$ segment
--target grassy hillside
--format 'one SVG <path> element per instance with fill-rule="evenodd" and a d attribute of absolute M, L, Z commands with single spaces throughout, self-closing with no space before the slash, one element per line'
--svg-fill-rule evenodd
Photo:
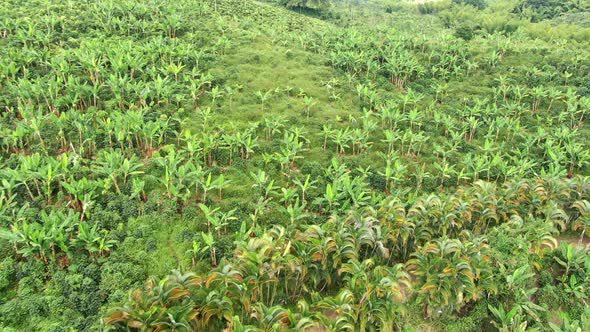
<path fill-rule="evenodd" d="M 225 0 L 113 0 L 97 1 L 10 0 L 0 3 L 0 326 L 5 331 L 452 331 L 570 331 L 590 329 L 590 312 L 587 305 L 590 267 L 586 244 L 590 221 L 589 153 L 590 65 L 590 31 L 573 18 L 587 14 L 583 7 L 536 8 L 534 0 L 520 7 L 513 1 L 498 1 L 476 8 L 462 1 L 409 2 L 388 0 L 337 1 L 327 10 L 288 9 L 276 2 Z"/>

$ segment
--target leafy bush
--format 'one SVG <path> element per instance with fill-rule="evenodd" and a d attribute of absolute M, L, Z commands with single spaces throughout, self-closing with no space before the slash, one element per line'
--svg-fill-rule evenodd
<path fill-rule="evenodd" d="M 479 330 L 479 329 L 486 324 L 481 324 L 485 321 L 489 321 L 489 316 L 487 306 L 487 301 L 479 301 L 467 315 L 466 313 L 463 317 L 452 319 L 448 319 L 444 321 L 445 330 L 449 332 L 467 332 Z"/>
<path fill-rule="evenodd" d="M 17 265 L 15 260 L 10 257 L 5 257 L 0 263 L 0 291 L 5 291 L 12 283 L 16 275 L 16 271 Z"/>
<path fill-rule="evenodd" d="M 288 8 L 306 9 L 313 10 L 321 10 L 326 9 L 330 6 L 331 0 L 278 0 L 277 2 L 281 5 L 285 6 Z"/>
<path fill-rule="evenodd" d="M 486 8 L 488 5 L 486 1 L 487 0 L 452 0 L 454 4 L 469 5 L 481 10 Z"/>
<path fill-rule="evenodd" d="M 564 305 L 563 299 L 558 296 L 559 290 L 555 286 L 547 285 L 539 289 L 538 294 L 538 300 L 541 305 L 545 305 L 550 309 L 557 309 Z"/>
<path fill-rule="evenodd" d="M 449 7 L 449 2 L 445 1 L 433 1 L 431 2 L 419 3 L 417 7 L 420 14 L 436 14 L 445 9 Z"/>
<path fill-rule="evenodd" d="M 524 13 L 528 9 L 532 10 L 531 21 L 536 22 L 556 17 L 564 13 L 584 11 L 590 9 L 590 2 L 582 0 L 583 1 L 573 0 L 525 0 L 517 5 L 514 10 L 515 13 Z"/>
<path fill-rule="evenodd" d="M 474 35 L 474 30 L 471 26 L 465 25 L 461 25 L 455 28 L 455 36 L 464 40 L 468 41 L 472 39 Z"/>

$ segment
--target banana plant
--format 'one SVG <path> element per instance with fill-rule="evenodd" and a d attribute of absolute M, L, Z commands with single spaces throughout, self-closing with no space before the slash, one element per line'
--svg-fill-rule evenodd
<path fill-rule="evenodd" d="M 221 224 L 219 219 L 217 215 L 219 210 L 219 207 L 211 208 L 204 204 L 200 203 L 198 206 L 203 213 L 207 221 L 207 228 L 209 235 L 211 232 L 211 225 L 213 225 L 218 235 L 219 237 L 220 235 L 220 230 L 224 225 Z"/>
<path fill-rule="evenodd" d="M 175 187 L 176 196 L 180 198 L 185 206 L 192 196 L 198 197 L 199 191 L 199 186 L 203 172 L 200 166 L 196 166 L 192 161 L 188 160 L 185 163 L 172 170 L 171 176 L 165 184 L 169 186 L 171 185 Z M 195 192 L 191 192 L 191 188 L 195 188 Z M 166 171 L 166 176 L 168 176 L 169 171 Z"/>
<path fill-rule="evenodd" d="M 202 199 L 203 202 L 207 202 L 207 194 L 209 191 L 213 190 L 217 187 L 216 186 L 213 182 L 212 178 L 212 174 L 209 172 L 206 178 L 202 181 L 200 183 L 203 194 L 203 198 Z"/>
<path fill-rule="evenodd" d="M 40 182 L 40 186 L 44 196 L 45 196 L 47 204 L 51 204 L 52 199 L 55 187 L 53 183 L 57 180 L 65 178 L 65 174 L 68 173 L 69 162 L 70 158 L 68 155 L 64 154 L 60 159 L 54 159 L 50 157 L 46 159 L 47 163 L 42 165 L 38 172 L 38 177 L 41 181 Z"/>
<path fill-rule="evenodd" d="M 283 203 L 285 208 L 298 196 L 298 191 L 294 188 L 286 188 L 282 187 L 281 190 L 281 196 L 279 199 L 280 202 Z"/>
<path fill-rule="evenodd" d="M 15 208 L 16 204 L 15 199 L 14 201 L 14 196 L 10 197 L 8 197 L 4 191 L 5 190 L 0 189 L 0 222 L 2 222 L 2 225 L 7 224 L 12 220 L 12 216 L 9 215 L 9 211 L 10 212 Z M 26 209 L 26 205 L 21 208 L 22 209 Z"/>
<path fill-rule="evenodd" d="M 177 153 L 171 146 L 167 146 L 164 150 L 168 152 L 164 157 L 156 158 L 155 161 L 159 166 L 164 168 L 164 176 L 156 179 L 164 185 L 168 198 L 174 198 L 179 196 L 184 188 L 182 183 L 178 183 L 176 176 L 179 168 L 183 165 L 184 157 L 181 153 Z"/>
<path fill-rule="evenodd" d="M 185 254 L 191 255 L 190 256 L 193 269 L 196 265 L 197 260 L 202 254 L 207 252 L 208 249 L 201 247 L 201 243 L 196 240 L 194 240 L 193 239 L 191 248 L 185 251 Z"/>
<path fill-rule="evenodd" d="M 537 288 L 527 286 L 534 274 L 529 272 L 529 266 L 525 265 L 517 269 L 511 274 L 506 274 L 505 277 L 507 287 L 512 293 L 514 304 L 516 306 L 524 313 L 533 319 L 538 321 L 540 318 L 540 313 L 545 311 L 546 309 L 533 302 L 531 299 L 532 295 L 537 291 Z"/>
<path fill-rule="evenodd" d="M 313 98 L 313 97 L 304 96 L 303 99 L 303 100 L 305 107 L 305 113 L 307 118 L 309 118 L 310 117 L 311 109 L 316 103 Z"/>
<path fill-rule="evenodd" d="M 258 90 L 255 94 L 258 99 L 260 101 L 261 109 L 261 110 L 264 114 L 264 110 L 265 102 L 269 100 L 272 96 L 273 91 L 271 90 L 269 90 L 265 92 Z"/>
<path fill-rule="evenodd" d="M 85 218 L 89 218 L 89 209 L 93 204 L 95 199 L 98 195 L 96 191 L 104 185 L 101 181 L 88 180 L 86 177 L 79 180 L 75 180 L 71 176 L 68 181 L 62 181 L 61 186 L 71 195 L 71 199 L 68 203 L 68 206 L 71 206 L 78 210 L 80 214 L 81 221 Z"/>
<path fill-rule="evenodd" d="M 182 63 L 178 63 L 170 62 L 167 66 L 161 69 L 162 73 L 165 74 L 171 74 L 173 75 L 176 82 L 178 83 L 179 80 L 178 77 L 181 72 L 185 67 Z"/>
<path fill-rule="evenodd" d="M 313 190 L 317 188 L 315 185 L 319 181 L 315 180 L 311 180 L 311 175 L 307 175 L 304 181 L 302 181 L 297 178 L 293 179 L 293 183 L 298 186 L 301 193 L 301 202 L 306 203 L 307 201 L 306 196 L 306 192 L 310 191 L 308 190 Z"/>
<path fill-rule="evenodd" d="M 588 316 L 586 312 L 584 312 L 580 320 L 573 320 L 569 318 L 567 314 L 564 313 L 560 315 L 561 321 L 559 325 L 553 322 L 549 322 L 549 326 L 553 332 L 561 332 L 565 331 L 572 332 L 581 332 L 589 327 L 590 323 L 588 320 Z"/>
<path fill-rule="evenodd" d="M 415 129 L 420 129 L 421 126 L 425 116 L 422 112 L 417 109 L 419 108 L 413 107 L 408 113 L 407 117 L 410 125 L 410 129 L 415 130 L 414 126 L 418 127 Z"/>
<path fill-rule="evenodd" d="M 440 183 L 440 187 L 443 188 L 445 179 L 448 179 L 452 177 L 455 173 L 455 166 L 443 161 L 441 163 L 437 162 L 434 163 L 434 167 L 436 168 L 440 175 L 439 175 L 441 180 Z"/>
<path fill-rule="evenodd" d="M 424 164 L 423 163 L 421 167 L 416 167 L 414 171 L 414 176 L 416 184 L 416 192 L 419 192 L 423 184 L 424 180 L 431 178 L 432 178 L 432 174 L 430 172 L 426 171 L 426 165 Z"/>
<path fill-rule="evenodd" d="M 299 199 L 300 198 L 296 197 L 294 202 L 292 202 L 285 208 L 281 208 L 289 217 L 291 227 L 298 225 L 296 224 L 309 215 L 305 212 L 306 208 L 306 203 L 300 203 Z"/>
<path fill-rule="evenodd" d="M 222 190 L 228 187 L 231 182 L 231 180 L 226 180 L 224 174 L 220 174 L 213 182 L 212 184 L 216 190 L 217 188 L 218 190 L 219 200 L 222 200 Z"/>
<path fill-rule="evenodd" d="M 378 171 L 378 174 L 385 178 L 385 192 L 390 193 L 393 188 L 404 179 L 407 173 L 407 166 L 402 163 L 400 159 L 396 156 L 392 154 L 385 154 L 380 154 L 381 158 L 385 160 L 385 167 L 383 171 Z"/>
<path fill-rule="evenodd" d="M 270 200 L 271 196 L 277 194 L 278 187 L 274 185 L 275 180 L 270 178 L 266 173 L 266 172 L 259 169 L 257 173 L 251 173 L 251 176 L 254 180 L 254 184 L 251 186 L 257 190 L 261 198 L 265 201 Z"/>
<path fill-rule="evenodd" d="M 272 117 L 266 117 L 263 124 L 265 129 L 266 135 L 266 139 L 269 140 L 276 134 L 280 134 L 281 133 L 281 129 L 285 126 L 285 120 L 280 118 Z"/>
<path fill-rule="evenodd" d="M 114 185 L 117 193 L 121 193 L 121 185 L 126 186 L 130 178 L 130 177 L 145 173 L 140 169 L 144 166 L 137 158 L 136 156 L 132 156 L 131 159 L 125 158 L 120 151 L 116 150 L 107 151 L 103 150 L 100 154 L 96 166 L 99 173 L 109 177 L 110 183 Z"/>
<path fill-rule="evenodd" d="M 146 181 L 142 180 L 138 178 L 133 178 L 132 181 L 132 188 L 130 196 L 131 199 L 139 198 L 143 201 L 145 202 L 147 200 L 147 196 L 145 191 L 145 187 Z"/>
<path fill-rule="evenodd" d="M 359 128 L 352 129 L 351 136 L 352 150 L 353 154 L 358 154 L 362 153 L 366 151 L 371 147 L 373 143 L 369 141 L 370 132 Z"/>
<path fill-rule="evenodd" d="M 500 304 L 498 308 L 488 304 L 488 308 L 495 318 L 492 323 L 499 331 L 504 332 L 522 332 L 527 331 L 528 322 L 527 322 L 525 317 L 522 313 L 522 309 L 517 305 L 513 306 L 513 308 L 509 311 L 505 308 L 503 304 Z"/>
<path fill-rule="evenodd" d="M 198 73 L 194 73 L 188 77 L 186 79 L 189 85 L 188 91 L 193 103 L 193 108 L 197 110 L 199 103 L 199 99 L 203 94 L 205 89 L 204 88 L 210 85 L 213 77 L 209 75 L 202 75 Z"/>
<path fill-rule="evenodd" d="M 229 103 L 229 110 L 232 111 L 233 111 L 232 104 L 234 95 L 236 94 L 236 88 L 230 86 L 226 86 L 224 89 L 224 92 L 227 97 L 228 97 Z"/>
<path fill-rule="evenodd" d="M 212 233 L 210 232 L 207 233 L 201 232 L 201 236 L 203 240 L 204 245 L 203 250 L 209 250 L 211 257 L 211 266 L 215 267 L 216 265 L 217 267 L 217 261 L 215 244 L 216 242 L 214 237 Z"/>
<path fill-rule="evenodd" d="M 336 147 L 336 152 L 341 155 L 345 154 L 346 152 L 346 148 L 349 148 L 348 142 L 349 144 L 351 140 L 351 132 L 349 128 L 348 127 L 346 128 L 335 131 L 332 137 L 332 141 L 335 145 Z"/>
<path fill-rule="evenodd" d="M 215 106 L 217 105 L 216 103 L 217 99 L 221 98 L 222 97 L 224 93 L 223 90 L 220 89 L 219 86 L 216 86 L 212 88 L 208 93 L 211 99 L 211 104 Z"/>
<path fill-rule="evenodd" d="M 338 191 L 332 184 L 328 183 L 325 188 L 325 192 L 324 192 L 323 196 L 317 198 L 315 202 L 327 212 L 333 212 L 338 205 L 340 205 L 339 200 L 342 196 Z"/>
<path fill-rule="evenodd" d="M 255 153 L 255 148 L 259 147 L 258 140 L 258 136 L 254 136 L 254 134 L 249 132 L 244 135 L 238 135 L 237 137 L 238 143 L 239 141 L 241 155 L 242 159 L 246 159 L 246 160 L 250 159 L 251 154 Z"/>
<path fill-rule="evenodd" d="M 184 130 L 180 136 L 181 141 L 184 143 L 183 151 L 185 151 L 189 160 L 195 160 L 200 158 L 200 153 L 202 152 L 202 148 L 199 141 L 198 136 L 194 134 L 192 134 L 190 130 Z"/>
<path fill-rule="evenodd" d="M 23 176 L 18 171 L 8 168 L 0 171 L 1 178 L 0 183 L 0 188 L 2 195 L 6 201 L 10 201 L 14 200 L 17 195 L 16 191 L 20 185 L 27 182 L 20 179 L 19 180 L 19 176 Z M 27 190 L 32 202 L 35 198 L 28 188 Z"/>
<path fill-rule="evenodd" d="M 590 164 L 590 153 L 583 144 L 574 142 L 569 142 L 565 144 L 565 151 L 568 158 L 568 173 L 570 176 L 573 175 L 575 169 L 580 169 L 586 165 Z"/>
<path fill-rule="evenodd" d="M 50 241 L 43 226 L 35 222 L 31 223 L 24 221 L 19 225 L 12 225 L 10 230 L 0 229 L 0 238 L 9 241 L 14 247 L 17 252 L 27 258 L 30 257 L 34 257 L 42 260 L 44 264 L 48 264 L 48 257 L 50 250 Z"/>
<path fill-rule="evenodd" d="M 584 250 L 577 250 L 573 245 L 562 242 L 559 247 L 556 254 L 553 258 L 561 268 L 562 276 L 562 280 L 568 280 L 570 276 L 576 273 L 583 273 L 585 261 L 586 256 Z"/>
<path fill-rule="evenodd" d="M 75 243 L 91 255 L 95 254 L 102 255 L 112 249 L 116 241 L 112 240 L 107 240 L 101 233 L 98 229 L 98 224 L 91 226 L 87 223 L 83 222 L 78 224 L 78 234 L 75 240 Z"/>

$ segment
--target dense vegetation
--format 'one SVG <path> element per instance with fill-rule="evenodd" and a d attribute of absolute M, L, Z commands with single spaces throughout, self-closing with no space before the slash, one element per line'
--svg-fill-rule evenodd
<path fill-rule="evenodd" d="M 589 14 L 587 1 L 441 1 L 416 4 L 391 0 L 358 1 L 140 0 L 7 0 L 0 2 L 0 328 L 4 331 L 459 331 L 590 331 L 590 258 L 586 244 L 590 227 L 590 162 L 588 114 L 590 109 L 590 32 L 577 17 Z"/>
<path fill-rule="evenodd" d="M 515 7 L 515 12 L 521 12 L 529 11 L 531 20 L 536 21 L 553 18 L 566 13 L 579 12 L 587 12 L 590 8 L 590 2 L 586 0 L 580 0 L 576 1 L 572 0 L 559 1 L 553 0 L 525 0 Z"/>

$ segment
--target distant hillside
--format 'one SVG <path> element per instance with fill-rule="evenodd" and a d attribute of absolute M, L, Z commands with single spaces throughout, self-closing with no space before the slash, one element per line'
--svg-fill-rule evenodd
<path fill-rule="evenodd" d="M 585 28 L 590 28 L 590 12 L 579 12 L 577 13 L 567 13 L 554 18 L 551 22 L 556 25 L 561 24 L 570 24 L 579 26 Z"/>

